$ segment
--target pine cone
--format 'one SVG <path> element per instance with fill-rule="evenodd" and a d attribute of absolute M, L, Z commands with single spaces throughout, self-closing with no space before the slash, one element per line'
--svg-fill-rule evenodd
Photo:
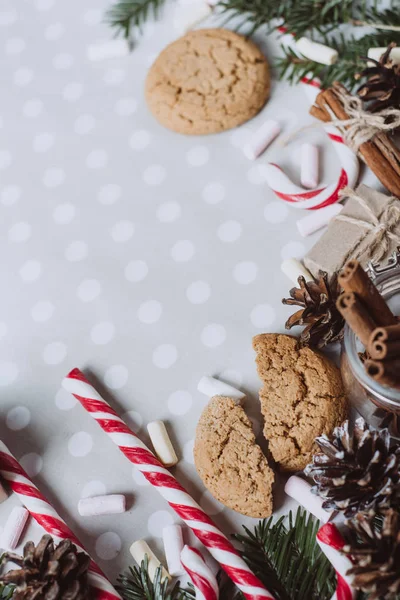
<path fill-rule="evenodd" d="M 370 594 L 368 600 L 378 600 L 383 598 L 387 600 L 395 600 L 400 590 L 400 517 L 397 511 L 390 509 L 384 514 L 382 527 L 377 523 L 376 514 L 372 510 L 367 514 L 359 514 L 345 524 L 349 526 L 350 541 L 342 550 L 350 556 L 355 566 L 348 572 L 355 575 L 354 583 L 355 587 Z"/>
<path fill-rule="evenodd" d="M 286 329 L 290 329 L 294 326 L 300 325 L 305 327 L 300 336 L 299 341 L 300 345 L 321 348 L 330 343 L 340 340 L 343 334 L 344 321 L 336 306 L 336 301 L 340 293 L 340 288 L 335 275 L 329 282 L 327 273 L 320 271 L 318 279 L 308 283 L 303 276 L 298 277 L 299 288 L 291 288 L 290 293 L 291 298 L 281 300 L 284 305 L 297 306 L 303 307 L 294 313 L 287 321 L 285 325 Z"/>
<path fill-rule="evenodd" d="M 368 62 L 373 62 L 375 66 L 364 69 L 357 77 L 367 77 L 367 81 L 357 91 L 358 96 L 367 102 L 374 100 L 374 102 L 367 107 L 369 111 L 374 112 L 389 107 L 399 108 L 400 104 L 400 64 L 393 64 L 390 58 L 391 49 L 397 45 L 393 43 L 388 46 L 386 51 L 381 57 L 379 61 L 368 58 Z"/>
<path fill-rule="evenodd" d="M 315 493 L 326 499 L 323 504 L 323 508 L 343 511 L 347 518 L 359 512 L 393 505 L 399 497 L 400 465 L 400 446 L 390 447 L 390 436 L 387 429 L 379 430 L 371 430 L 362 418 L 356 420 L 353 432 L 349 432 L 349 421 L 334 429 L 332 442 L 324 435 L 315 439 L 322 452 L 314 455 L 313 462 L 306 467 L 305 473 L 313 478 L 316 484 L 312 489 Z"/>
<path fill-rule="evenodd" d="M 69 540 L 64 540 L 54 548 L 54 540 L 48 535 L 44 535 L 37 546 L 31 541 L 24 546 L 22 557 L 12 553 L 5 553 L 2 557 L 2 564 L 10 560 L 21 567 L 18 569 L 12 570 L 0 576 L 0 582 L 4 584 L 14 584 L 16 588 L 12 600 L 86 600 L 90 599 L 87 575 L 90 559 L 85 553 L 77 551 L 76 546 Z"/>

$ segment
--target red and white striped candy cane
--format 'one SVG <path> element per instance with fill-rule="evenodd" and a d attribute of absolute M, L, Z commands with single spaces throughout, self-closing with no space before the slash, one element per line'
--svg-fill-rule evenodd
<path fill-rule="evenodd" d="M 335 126 L 324 124 L 325 130 L 332 143 L 341 164 L 341 170 L 335 182 L 327 186 L 322 186 L 316 189 L 306 191 L 301 187 L 293 183 L 290 179 L 277 164 L 271 163 L 261 166 L 260 170 L 268 185 L 279 198 L 291 204 L 294 208 L 311 210 L 325 207 L 335 203 L 340 199 L 340 192 L 345 186 L 354 187 L 358 179 L 359 171 L 359 160 L 353 151 L 347 146 L 341 133 Z M 312 104 L 321 89 L 320 80 L 310 77 L 304 77 L 302 81 L 306 93 Z M 289 45 L 291 40 L 295 43 L 292 35 L 287 32 L 286 28 L 282 27 L 278 30 L 286 34 Z"/>
<path fill-rule="evenodd" d="M 331 523 L 327 523 L 320 528 L 317 534 L 317 541 L 322 550 L 336 571 L 337 581 L 337 588 L 332 600 L 354 600 L 357 595 L 357 591 L 353 586 L 354 577 L 346 574 L 353 565 L 348 557 L 340 552 L 340 551 L 346 543 L 336 526 Z"/>
<path fill-rule="evenodd" d="M 49 534 L 58 541 L 68 539 L 74 543 L 79 550 L 86 552 L 75 535 L 31 480 L 22 467 L 4 444 L 0 440 L 0 474 L 8 483 L 13 492 L 17 494 L 23 504 L 32 516 L 43 528 Z M 121 596 L 117 592 L 97 565 L 91 560 L 88 574 L 88 578 L 94 600 L 121 600 Z"/>
<path fill-rule="evenodd" d="M 98 393 L 79 369 L 73 369 L 63 381 L 63 387 L 72 393 L 128 459 L 160 493 L 173 509 L 191 529 L 225 571 L 231 579 L 249 600 L 274 600 L 272 594 L 267 591 L 261 581 L 255 576 L 229 540 L 217 527 L 210 518 L 148 448 L 127 426 L 111 407 Z"/>
<path fill-rule="evenodd" d="M 189 546 L 185 546 L 181 553 L 181 563 L 191 580 L 195 589 L 196 595 L 196 600 L 218 600 L 219 596 L 219 588 L 217 580 L 211 569 L 207 566 L 200 552 L 196 549 Z"/>

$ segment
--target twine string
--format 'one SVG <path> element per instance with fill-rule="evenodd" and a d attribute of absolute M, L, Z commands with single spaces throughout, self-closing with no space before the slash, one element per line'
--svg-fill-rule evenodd
<path fill-rule="evenodd" d="M 346 196 L 358 202 L 368 215 L 369 221 L 357 219 L 346 215 L 338 214 L 334 219 L 366 228 L 366 236 L 361 239 L 351 253 L 352 258 L 356 259 L 360 257 L 363 252 L 360 248 L 361 242 L 364 242 L 363 246 L 369 245 L 371 257 L 375 260 L 379 261 L 386 257 L 389 251 L 391 240 L 400 245 L 400 235 L 394 231 L 400 223 L 400 213 L 399 202 L 397 198 L 393 197 L 388 198 L 387 204 L 379 217 L 376 216 L 366 201 L 353 190 L 349 188 L 345 188 L 341 191 L 341 195 Z"/>
<path fill-rule="evenodd" d="M 400 127 L 400 109 L 388 108 L 376 113 L 371 113 L 363 109 L 363 101 L 358 97 L 349 95 L 341 90 L 335 88 L 335 92 L 342 103 L 343 107 L 349 118 L 344 120 L 338 119 L 330 107 L 326 103 L 324 107 L 330 115 L 332 120 L 331 124 L 339 128 L 343 135 L 348 146 L 356 153 L 361 145 L 371 140 L 379 133 L 392 131 Z"/>

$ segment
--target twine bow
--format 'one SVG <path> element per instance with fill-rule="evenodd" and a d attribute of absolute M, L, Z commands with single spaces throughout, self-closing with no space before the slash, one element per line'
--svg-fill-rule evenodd
<path fill-rule="evenodd" d="M 386 257 L 389 251 L 391 240 L 400 245 L 400 235 L 394 232 L 397 226 L 400 225 L 400 215 L 399 200 L 393 196 L 389 198 L 384 209 L 379 217 L 376 216 L 366 201 L 350 188 L 345 188 L 341 191 L 341 195 L 351 198 L 358 202 L 367 213 L 370 221 L 364 221 L 345 215 L 339 214 L 334 219 L 363 227 L 367 230 L 366 237 L 362 239 L 356 247 L 351 253 L 352 258 L 358 259 L 364 251 L 356 250 L 363 240 L 367 246 L 368 244 L 370 254 L 373 259 L 379 261 Z"/>
<path fill-rule="evenodd" d="M 343 107 L 349 118 L 344 120 L 337 119 L 335 115 L 328 105 L 324 105 L 331 117 L 332 121 L 332 125 L 337 126 L 342 132 L 348 146 L 356 153 L 360 146 L 364 143 L 372 139 L 376 134 L 394 130 L 400 126 L 400 109 L 388 108 L 376 113 L 371 113 L 364 110 L 362 100 L 358 97 L 350 95 L 339 89 L 334 89 L 342 103 Z"/>

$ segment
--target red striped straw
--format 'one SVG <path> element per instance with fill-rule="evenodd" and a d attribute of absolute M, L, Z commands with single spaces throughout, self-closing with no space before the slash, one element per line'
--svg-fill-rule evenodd
<path fill-rule="evenodd" d="M 4 443 L 0 441 L 0 474 L 8 484 L 14 493 L 16 493 L 30 514 L 46 532 L 59 541 L 67 539 L 74 543 L 78 549 L 86 553 L 86 551 L 73 532 L 35 485 Z M 122 600 L 120 596 L 95 562 L 91 558 L 88 574 L 89 585 L 91 589 L 93 600 Z"/>
<path fill-rule="evenodd" d="M 181 554 L 181 562 L 183 567 L 189 576 L 195 589 L 196 600 L 218 600 L 219 596 L 219 588 L 217 580 L 211 569 L 207 566 L 202 556 L 198 550 L 189 546 L 185 546 Z"/>
<path fill-rule="evenodd" d="M 242 592 L 248 600 L 274 600 L 272 594 L 268 592 L 262 582 L 255 576 L 229 540 L 217 527 L 211 519 L 156 457 L 127 426 L 111 407 L 98 393 L 79 369 L 73 369 L 63 381 L 63 387 L 72 393 L 85 409 L 100 426 L 128 459 L 158 491 L 174 510 L 191 529 Z"/>

